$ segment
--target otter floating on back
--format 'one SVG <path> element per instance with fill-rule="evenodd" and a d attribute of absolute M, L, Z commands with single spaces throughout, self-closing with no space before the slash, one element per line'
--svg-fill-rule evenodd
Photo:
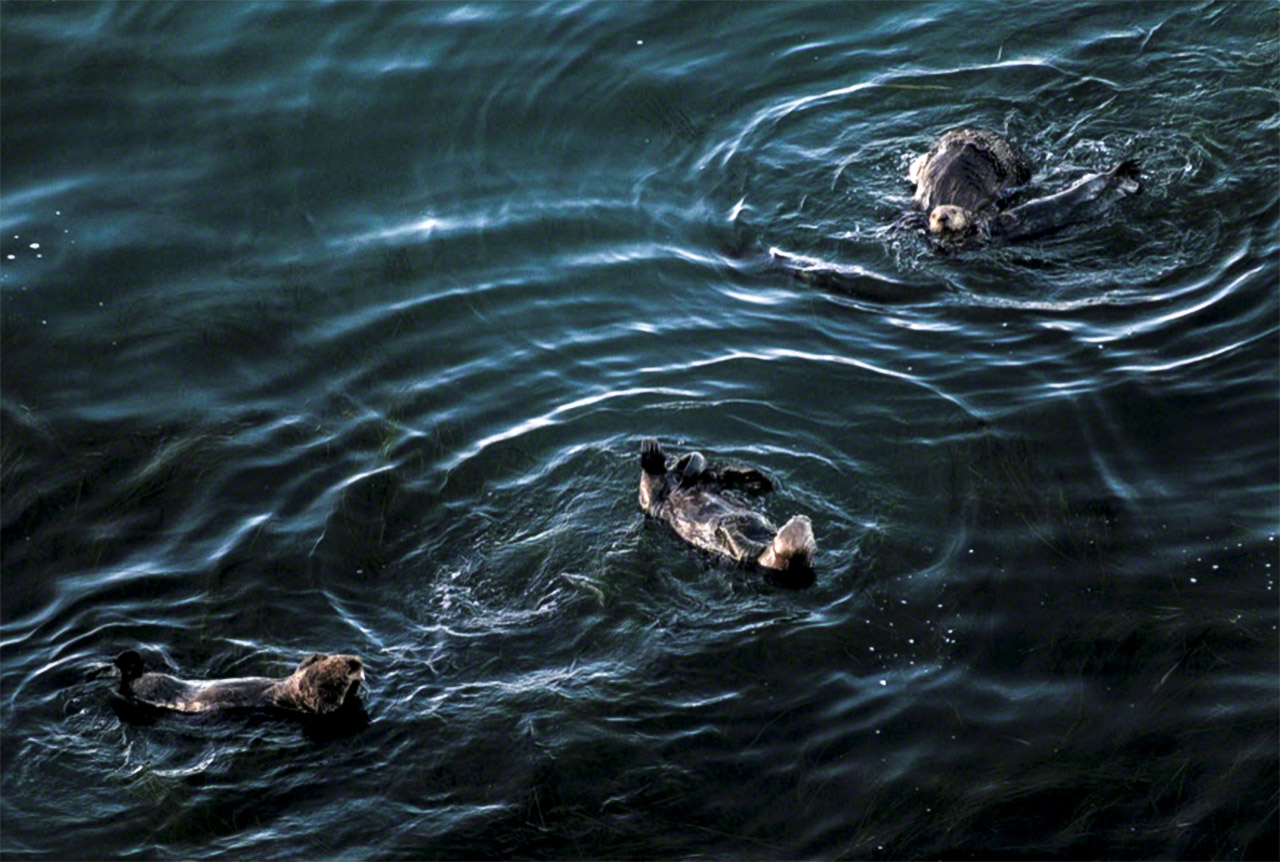
<path fill-rule="evenodd" d="M 769 520 L 727 492 L 726 487 L 761 492 L 772 491 L 773 483 L 758 470 L 741 466 L 709 465 L 699 452 L 686 453 L 669 465 L 657 441 L 649 438 L 641 444 L 640 507 L 649 515 L 665 521 L 688 543 L 743 563 L 754 563 L 771 570 L 793 574 L 810 572 L 816 545 L 809 519 L 802 515 L 794 516 L 779 530 Z"/>
<path fill-rule="evenodd" d="M 985 129 L 959 128 L 946 132 L 929 151 L 912 162 L 907 179 L 916 185 L 914 200 L 918 208 L 927 214 L 929 232 L 940 239 L 954 241 L 970 237 L 1015 239 L 1034 235 L 1093 219 L 1121 199 L 1141 191 L 1138 162 L 1126 159 L 1105 173 L 1087 176 L 1062 192 L 1001 211 L 1000 198 L 1010 189 L 1030 180 L 1031 168 L 1025 157 L 1006 138 Z"/>
<path fill-rule="evenodd" d="M 230 709 L 275 708 L 311 715 L 333 713 L 353 697 L 364 678 L 362 661 L 356 656 L 315 654 L 302 661 L 290 676 L 283 678 L 254 677 L 219 680 L 184 680 L 164 673 L 146 672 L 141 655 L 128 649 L 115 658 L 113 663 L 120 673 L 120 691 L 129 699 L 152 707 L 190 713 Z"/>

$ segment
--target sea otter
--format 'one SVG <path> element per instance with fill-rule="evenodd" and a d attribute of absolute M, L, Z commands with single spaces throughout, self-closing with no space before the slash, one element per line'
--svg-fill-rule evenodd
<path fill-rule="evenodd" d="M 926 154 L 916 159 L 909 168 L 907 179 L 916 185 L 914 202 L 927 216 L 927 229 L 935 238 L 951 243 L 968 239 L 1016 239 L 1039 234 L 1071 224 L 1092 220 L 1120 199 L 1141 191 L 1138 162 L 1130 160 L 1123 161 L 1105 173 L 1087 176 L 1064 191 L 1001 211 L 1000 198 L 1006 191 L 1029 180 L 1032 172 L 1026 158 L 1006 138 L 985 129 L 960 128 L 947 131 Z"/>
<path fill-rule="evenodd" d="M 352 699 L 364 677 L 362 660 L 352 655 L 328 655 L 317 653 L 302 661 L 291 675 L 282 679 L 257 677 L 216 680 L 183 680 L 165 673 L 146 672 L 141 656 L 133 650 L 127 650 L 116 657 L 112 663 L 120 672 L 120 692 L 131 700 L 153 707 L 191 713 L 228 709 L 275 708 L 311 715 L 332 713 Z"/>
<path fill-rule="evenodd" d="M 760 492 L 772 490 L 772 481 L 756 469 L 733 465 L 709 465 L 699 452 L 687 453 L 669 464 L 657 441 L 648 438 L 641 445 L 640 506 L 648 515 L 666 521 L 686 542 L 743 563 L 755 563 L 769 570 L 797 574 L 810 572 L 816 545 L 809 519 L 802 515 L 793 516 L 781 529 L 724 490 L 731 487 Z"/>

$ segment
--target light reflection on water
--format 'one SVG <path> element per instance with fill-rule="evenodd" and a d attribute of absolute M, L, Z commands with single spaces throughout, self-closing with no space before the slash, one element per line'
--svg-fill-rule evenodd
<path fill-rule="evenodd" d="M 1129 4 L 1077 6 L 565 5 L 244 5 L 6 6 L 0 258 L 3 794 L 5 856 L 586 856 L 1256 856 L 1275 845 L 1277 424 L 1275 19 L 1262 6 Z M 1106 221 L 1027 243 L 938 256 L 918 236 L 885 230 L 910 199 L 905 167 L 942 130 L 966 122 L 1003 130 L 1036 162 L 1030 193 L 1047 193 L 1129 155 L 1142 159 L 1145 191 Z M 637 510 L 640 439 L 763 467 L 780 486 L 759 503 L 773 520 L 809 513 L 820 545 L 816 583 L 794 591 L 701 557 Z M 87 672 L 125 647 L 190 678 L 274 673 L 316 649 L 364 657 L 366 724 L 324 732 L 251 714 L 224 721 L 137 715 Z"/>

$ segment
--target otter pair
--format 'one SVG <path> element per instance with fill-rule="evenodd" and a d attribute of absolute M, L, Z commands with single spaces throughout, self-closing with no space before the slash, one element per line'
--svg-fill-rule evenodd
<path fill-rule="evenodd" d="M 1005 138 L 991 131 L 969 128 L 956 128 L 943 134 L 929 152 L 916 159 L 909 168 L 908 180 L 916 186 L 914 202 L 927 216 L 928 231 L 936 238 L 954 243 L 972 237 L 1013 239 L 1040 234 L 1063 226 L 1092 220 L 1122 198 L 1141 192 L 1138 162 L 1126 159 L 1105 173 L 1087 176 L 1064 191 L 1005 210 L 999 210 L 999 198 L 1009 189 L 1027 182 L 1033 173 L 1026 157 Z"/>
<path fill-rule="evenodd" d="M 752 468 L 735 465 L 709 465 L 700 452 L 687 453 L 669 463 L 656 440 L 646 439 L 641 447 L 640 507 L 649 515 L 665 521 L 688 543 L 742 563 L 756 564 L 766 569 L 791 575 L 802 575 L 810 572 L 816 545 L 809 519 L 803 515 L 794 516 L 780 529 L 731 493 L 730 489 L 763 493 L 772 490 L 773 484 L 763 473 Z"/>

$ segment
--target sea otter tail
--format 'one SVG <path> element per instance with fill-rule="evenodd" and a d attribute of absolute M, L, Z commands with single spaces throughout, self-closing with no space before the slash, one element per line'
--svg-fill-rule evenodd
<path fill-rule="evenodd" d="M 758 558 L 758 562 L 764 567 L 786 571 L 801 570 L 811 568 L 816 545 L 810 520 L 805 515 L 795 515 L 776 534 L 768 549 Z"/>

